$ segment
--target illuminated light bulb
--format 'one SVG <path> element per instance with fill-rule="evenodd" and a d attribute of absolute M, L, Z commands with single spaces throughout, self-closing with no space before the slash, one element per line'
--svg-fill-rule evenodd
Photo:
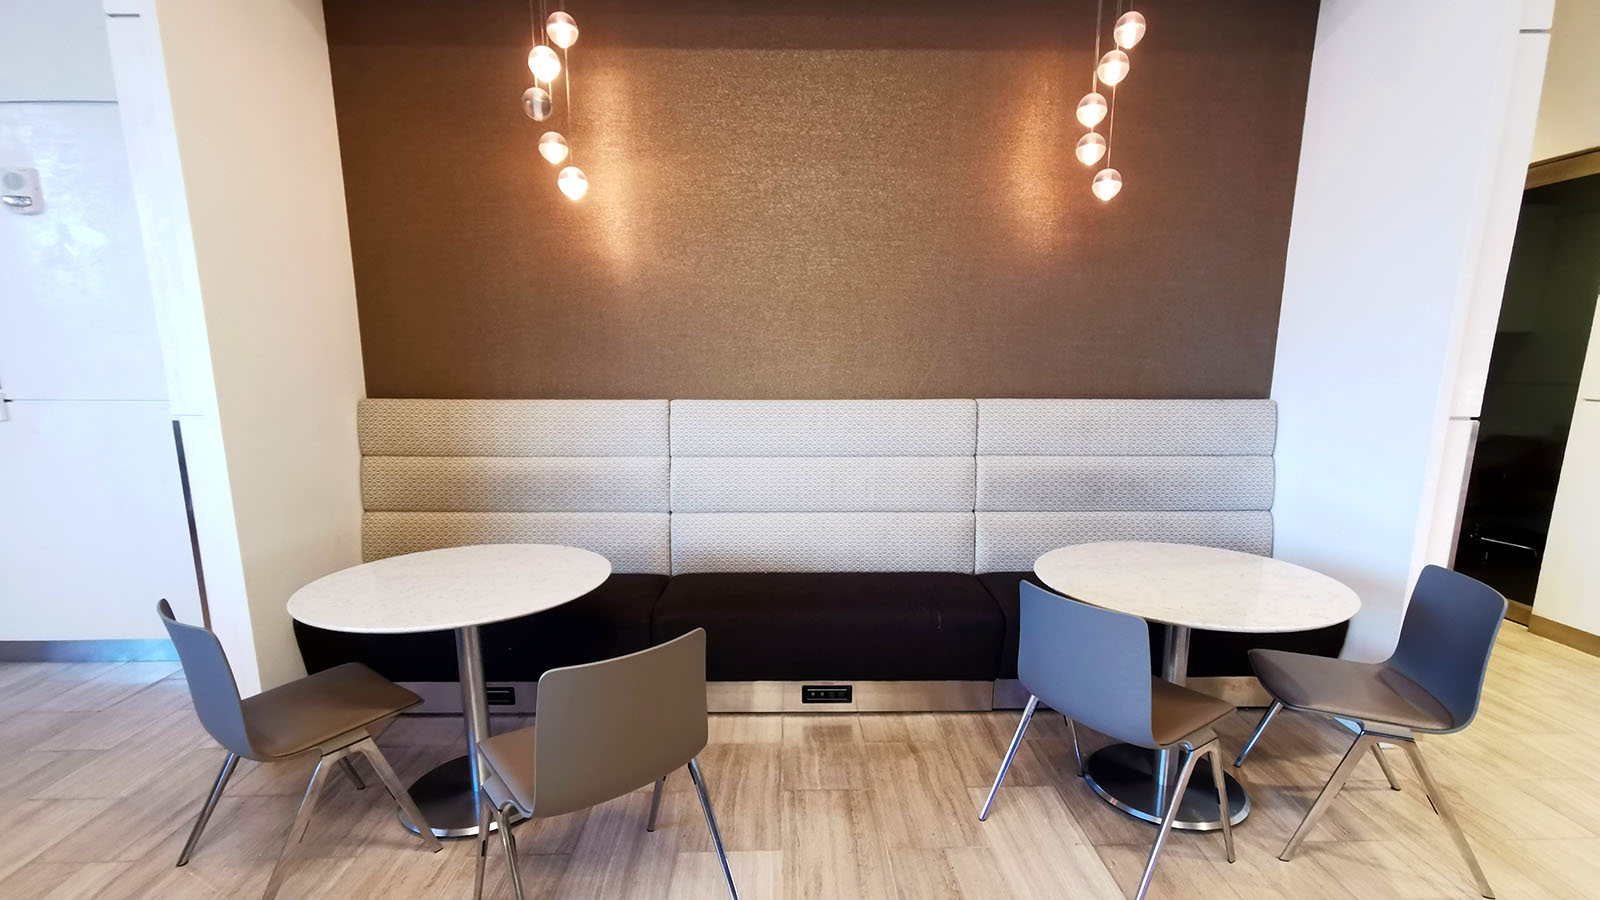
<path fill-rule="evenodd" d="M 569 48 L 578 40 L 579 31 L 572 16 L 564 11 L 555 11 L 549 17 L 545 27 L 546 33 L 553 44 L 563 49 Z M 1140 22 L 1141 34 L 1143 26 L 1141 18 Z"/>
<path fill-rule="evenodd" d="M 1115 49 L 1106 53 L 1101 59 L 1097 68 L 1097 75 L 1100 81 L 1106 85 L 1115 86 L 1125 79 L 1130 69 L 1130 61 L 1128 55 L 1121 50 Z"/>
<path fill-rule="evenodd" d="M 567 158 L 570 146 L 562 134 L 552 131 L 543 133 L 538 143 L 538 149 L 541 155 L 552 165 L 558 164 Z"/>
<path fill-rule="evenodd" d="M 1075 152 L 1078 159 L 1086 166 L 1093 166 L 1104 156 L 1107 150 L 1107 143 L 1105 138 L 1096 132 L 1090 132 L 1082 137 L 1077 144 Z"/>
<path fill-rule="evenodd" d="M 1121 16 L 1117 21 L 1113 31 L 1113 35 L 1116 45 L 1123 49 L 1129 49 L 1137 45 L 1146 33 L 1146 20 L 1140 12 L 1130 11 Z"/>
<path fill-rule="evenodd" d="M 522 97 L 522 103 L 525 114 L 536 121 L 544 121 L 552 116 L 553 108 L 553 102 L 550 94 L 545 90 L 538 87 L 531 87 L 525 91 Z"/>
<path fill-rule="evenodd" d="M 1111 168 L 1105 168 L 1095 175 L 1092 184 L 1092 192 L 1103 201 L 1108 201 L 1114 197 L 1120 192 L 1122 185 L 1122 179 L 1118 170 Z"/>
<path fill-rule="evenodd" d="M 1091 92 L 1083 97 L 1078 103 L 1076 111 L 1076 117 L 1085 127 L 1093 128 L 1105 119 L 1109 108 L 1106 98 L 1098 92 Z"/>
<path fill-rule="evenodd" d="M 559 76 L 561 69 L 561 62 L 554 50 L 547 46 L 540 44 L 532 49 L 528 57 L 528 63 L 530 70 L 538 81 L 549 83 Z"/>
<path fill-rule="evenodd" d="M 560 171 L 558 178 L 558 187 L 569 199 L 576 201 L 582 198 L 586 193 L 588 188 L 588 179 L 581 169 L 574 166 L 568 166 Z"/>

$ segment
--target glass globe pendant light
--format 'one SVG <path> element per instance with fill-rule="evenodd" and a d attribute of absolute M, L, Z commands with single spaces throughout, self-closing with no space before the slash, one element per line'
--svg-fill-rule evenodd
<path fill-rule="evenodd" d="M 574 166 L 568 166 L 560 171 L 558 175 L 558 187 L 570 200 L 577 201 L 584 196 L 588 188 L 588 179 L 581 169 Z"/>
<path fill-rule="evenodd" d="M 1118 170 L 1111 168 L 1104 168 L 1094 176 L 1091 187 L 1094 194 L 1103 201 L 1108 201 L 1117 195 L 1122 187 L 1122 179 Z"/>
<path fill-rule="evenodd" d="M 1076 110 L 1076 116 L 1079 122 L 1088 128 L 1093 128 L 1106 118 L 1109 108 L 1106 98 L 1098 92 L 1091 92 L 1083 97 L 1078 103 Z"/>
<path fill-rule="evenodd" d="M 553 49 L 540 43 L 529 52 L 528 63 L 530 70 L 537 80 L 548 83 L 558 77 L 561 71 L 561 61 Z"/>
<path fill-rule="evenodd" d="M 555 11 L 549 17 L 545 27 L 546 33 L 553 44 L 563 49 L 569 49 L 578 39 L 579 31 L 572 16 L 564 11 Z"/>
<path fill-rule="evenodd" d="M 1101 58 L 1096 71 L 1099 81 L 1107 85 L 1114 86 L 1126 78 L 1130 68 L 1130 60 L 1126 53 L 1119 49 L 1110 50 Z"/>
<path fill-rule="evenodd" d="M 1118 48 L 1129 49 L 1138 44 L 1146 32 L 1146 20 L 1140 12 L 1130 11 L 1121 16 L 1116 23 L 1112 34 Z"/>
<path fill-rule="evenodd" d="M 531 87 L 525 91 L 522 97 L 522 104 L 525 114 L 536 121 L 544 121 L 552 116 L 553 108 L 553 101 L 551 95 L 544 89 L 537 87 Z"/>
<path fill-rule="evenodd" d="M 558 164 L 567 158 L 569 151 L 569 145 L 563 135 L 557 132 L 551 131 L 543 134 L 540 138 L 538 144 L 539 153 L 552 165 Z"/>
<path fill-rule="evenodd" d="M 1103 136 L 1096 132 L 1087 133 L 1078 141 L 1075 152 L 1080 162 L 1087 166 L 1094 166 L 1107 152 L 1107 141 Z"/>

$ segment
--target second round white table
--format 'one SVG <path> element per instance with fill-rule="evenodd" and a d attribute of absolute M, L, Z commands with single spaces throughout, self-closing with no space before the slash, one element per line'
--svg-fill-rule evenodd
<path fill-rule="evenodd" d="M 489 736 L 479 626 L 545 611 L 584 596 L 606 580 L 612 568 L 605 558 L 588 550 L 554 545 L 507 544 L 455 547 L 386 558 L 332 573 L 301 588 L 289 599 L 288 612 L 294 619 L 315 627 L 341 632 L 387 634 L 455 630 L 468 753 L 426 772 L 409 790 L 434 834 L 440 837 L 476 836 L 482 771 L 476 744 Z"/>
<path fill-rule="evenodd" d="M 1355 591 L 1326 575 L 1282 561 L 1240 552 L 1183 544 L 1144 542 L 1100 542 L 1063 547 L 1046 553 L 1036 561 L 1035 574 L 1047 587 L 1075 600 L 1167 625 L 1162 677 L 1180 686 L 1186 682 L 1191 629 L 1252 633 L 1294 632 L 1329 627 L 1350 619 L 1361 607 Z M 1175 753 L 1154 752 L 1127 744 L 1115 744 L 1095 752 L 1086 763 L 1086 780 L 1108 803 L 1136 817 L 1159 824 L 1169 787 L 1176 780 Z M 1195 770 L 1172 827 L 1203 831 L 1221 828 L 1221 814 L 1210 774 L 1202 765 Z M 1237 823 L 1249 813 L 1249 796 L 1231 775 L 1226 775 L 1230 822 Z"/>

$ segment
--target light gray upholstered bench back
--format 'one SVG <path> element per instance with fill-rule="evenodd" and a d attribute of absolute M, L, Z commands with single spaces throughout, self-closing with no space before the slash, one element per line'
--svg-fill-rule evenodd
<path fill-rule="evenodd" d="M 1173 540 L 1270 554 L 1276 412 L 1270 400 L 892 400 L 826 401 L 438 400 L 363 400 L 360 410 L 364 558 L 470 543 L 543 542 L 584 546 L 610 558 L 617 572 L 802 571 L 1025 571 L 1044 550 L 1075 542 L 1112 539 Z"/>

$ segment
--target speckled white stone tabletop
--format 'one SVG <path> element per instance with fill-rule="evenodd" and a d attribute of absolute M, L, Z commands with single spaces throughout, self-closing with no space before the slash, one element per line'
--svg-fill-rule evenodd
<path fill-rule="evenodd" d="M 1034 573 L 1052 590 L 1080 601 L 1157 622 L 1218 631 L 1261 633 L 1307 630 L 1331 626 L 1350 619 L 1360 609 L 1360 600 L 1351 588 L 1326 575 L 1283 561 L 1240 552 L 1191 545 L 1144 542 L 1102 542 L 1069 546 L 1050 551 L 1037 559 Z"/>
<path fill-rule="evenodd" d="M 509 544 L 455 547 L 391 557 L 341 570 L 316 580 L 294 592 L 287 605 L 292 618 L 309 625 L 330 630 L 359 633 L 405 633 L 453 629 L 505 620 L 543 611 L 574 600 L 599 586 L 611 573 L 611 565 L 603 556 L 586 550 L 556 545 Z"/>

